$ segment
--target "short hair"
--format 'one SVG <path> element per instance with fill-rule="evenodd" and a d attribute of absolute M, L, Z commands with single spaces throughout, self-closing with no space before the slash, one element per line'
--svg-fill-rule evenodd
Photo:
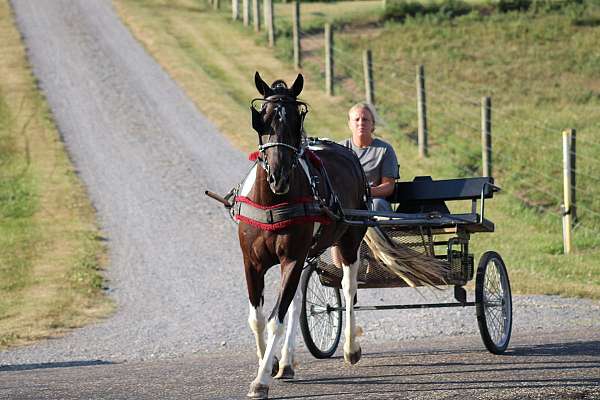
<path fill-rule="evenodd" d="M 350 118 L 350 114 L 354 111 L 361 109 L 365 109 L 368 110 L 371 115 L 373 122 L 373 126 L 378 125 L 376 124 L 380 121 L 374 107 L 372 104 L 365 102 L 360 102 L 355 104 L 349 109 L 348 114 L 348 119 Z"/>

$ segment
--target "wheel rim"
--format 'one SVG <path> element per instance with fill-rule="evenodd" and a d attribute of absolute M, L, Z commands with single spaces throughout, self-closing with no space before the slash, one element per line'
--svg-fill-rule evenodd
<path fill-rule="evenodd" d="M 506 344 L 509 339 L 512 315 L 511 298 L 506 274 L 505 274 L 498 259 L 491 259 L 486 270 L 483 285 L 483 302 L 486 321 L 490 337 L 496 346 L 501 348 Z"/>
<path fill-rule="evenodd" d="M 340 306 L 337 298 L 335 289 L 321 285 L 317 273 L 312 273 L 308 283 L 305 297 L 307 321 L 313 342 L 320 350 L 326 353 L 333 347 L 337 345 L 337 334 L 340 321 L 337 315 L 340 311 L 332 309 Z"/>

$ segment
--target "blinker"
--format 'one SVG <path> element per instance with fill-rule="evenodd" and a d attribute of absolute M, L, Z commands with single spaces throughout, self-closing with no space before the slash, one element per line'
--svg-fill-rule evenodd
<path fill-rule="evenodd" d="M 254 108 L 255 107 L 250 107 L 252 114 L 252 126 L 255 131 L 260 135 L 265 131 L 265 126 L 261 116 L 261 113 Z"/>

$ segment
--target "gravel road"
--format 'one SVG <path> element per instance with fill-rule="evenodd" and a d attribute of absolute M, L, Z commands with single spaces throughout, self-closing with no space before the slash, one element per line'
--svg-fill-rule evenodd
<path fill-rule="evenodd" d="M 75 331 L 63 338 L 50 340 L 34 345 L 0 353 L 0 363 L 8 366 L 99 360 L 114 362 L 182 357 L 197 353 L 248 350 L 254 343 L 246 323 L 248 306 L 235 227 L 218 204 L 202 195 L 206 188 L 223 193 L 239 181 L 249 166 L 245 156 L 224 139 L 210 122 L 200 114 L 182 91 L 142 48 L 118 19 L 109 1 L 61 0 L 13 0 L 12 4 L 36 75 L 48 100 L 67 148 L 97 210 L 101 226 L 108 240 L 110 260 L 107 277 L 110 294 L 119 306 L 116 314 L 106 320 Z M 473 309 L 453 309 L 358 313 L 358 323 L 365 328 L 364 351 L 377 351 L 378 345 L 407 339 L 477 334 L 477 325 Z M 566 330 L 597 331 L 600 327 L 600 302 L 539 296 L 514 298 L 514 332 L 518 334 Z M 376 304 L 438 300 L 449 297 L 449 293 L 424 291 L 419 295 L 409 289 L 360 291 L 360 304 Z M 267 300 L 277 287 L 276 270 L 269 273 Z"/>

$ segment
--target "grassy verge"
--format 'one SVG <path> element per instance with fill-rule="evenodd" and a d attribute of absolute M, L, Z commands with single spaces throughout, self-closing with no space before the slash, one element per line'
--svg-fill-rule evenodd
<path fill-rule="evenodd" d="M 47 107 L 37 88 L 7 2 L 1 2 L 0 7 L 0 54 L 0 143 L 0 293 L 0 349 L 57 335 L 69 329 L 81 326 L 111 312 L 112 306 L 102 293 L 102 279 L 99 273 L 105 251 L 101 243 L 95 221 L 95 213 L 68 159 Z"/>
<path fill-rule="evenodd" d="M 342 17 L 344 8 L 352 9 L 352 5 L 339 2 L 332 6 L 336 14 L 330 18 L 344 19 L 344 28 L 336 32 L 338 92 L 334 97 L 326 97 L 321 90 L 322 66 L 318 60 L 322 51 L 318 44 L 307 50 L 304 71 L 307 87 L 302 97 L 313 106 L 306 123 L 309 135 L 341 138 L 348 135 L 345 114 L 349 105 L 361 98 L 360 52 L 367 43 L 373 48 L 376 61 L 388 69 L 376 70 L 378 105 L 387 123 L 377 131 L 394 144 L 402 163 L 402 179 L 409 180 L 416 175 L 431 175 L 438 179 L 478 174 L 479 96 L 492 93 L 503 114 L 494 120 L 498 183 L 508 190 L 488 205 L 487 214 L 498 226 L 494 235 L 477 235 L 472 242 L 477 257 L 486 249 L 499 250 L 509 267 L 514 291 L 518 293 L 540 293 L 600 298 L 600 266 L 595 262 L 599 253 L 592 237 L 581 230 L 578 236 L 578 252 L 571 256 L 562 256 L 560 220 L 554 205 L 542 204 L 534 196 L 523 196 L 523 189 L 540 187 L 539 176 L 527 176 L 529 165 L 545 173 L 555 174 L 555 161 L 545 161 L 545 143 L 558 132 L 535 138 L 520 147 L 515 144 L 531 131 L 523 120 L 569 126 L 566 116 L 575 113 L 592 128 L 596 124 L 592 118 L 594 97 L 587 96 L 582 108 L 571 108 L 565 98 L 580 98 L 581 92 L 572 89 L 567 97 L 549 93 L 554 74 L 565 78 L 558 88 L 583 84 L 581 75 L 555 69 L 562 66 L 580 71 L 593 62 L 585 53 L 593 54 L 591 33 L 562 21 L 557 15 L 507 14 L 489 17 L 467 16 L 449 21 L 424 18 L 407 19 L 404 23 L 387 22 L 365 27 L 364 15 L 376 15 L 377 11 L 364 11 L 363 15 Z M 239 147 L 248 151 L 256 147 L 256 138 L 250 127 L 249 100 L 256 96 L 252 78 L 256 69 L 268 80 L 283 78 L 289 81 L 295 76 L 289 60 L 276 59 L 275 54 L 287 54 L 280 50 L 272 51 L 264 47 L 264 37 L 230 20 L 229 10 L 216 13 L 202 2 L 183 0 L 172 2 L 161 0 L 114 0 L 116 8 L 137 38 L 180 84 L 201 110 Z M 417 159 L 415 143 L 414 65 L 425 62 L 430 86 L 436 84 L 438 99 L 431 98 L 432 157 L 422 160 Z M 557 40 L 564 36 L 579 46 L 567 46 L 571 59 L 584 62 L 553 62 Z M 282 36 L 277 45 L 289 49 L 289 42 Z M 590 68 L 590 76 L 583 81 L 597 84 Z M 514 125 L 500 125 L 499 120 L 510 119 Z M 278 5 L 282 15 L 289 5 Z M 309 47 L 311 38 L 308 31 L 305 42 Z M 464 101 L 465 89 L 472 97 Z M 482 46 L 481 36 L 490 39 Z M 451 98 L 458 91 L 458 100 Z M 595 158 L 591 152 L 583 155 Z M 465 125 L 476 128 L 461 129 Z"/>

